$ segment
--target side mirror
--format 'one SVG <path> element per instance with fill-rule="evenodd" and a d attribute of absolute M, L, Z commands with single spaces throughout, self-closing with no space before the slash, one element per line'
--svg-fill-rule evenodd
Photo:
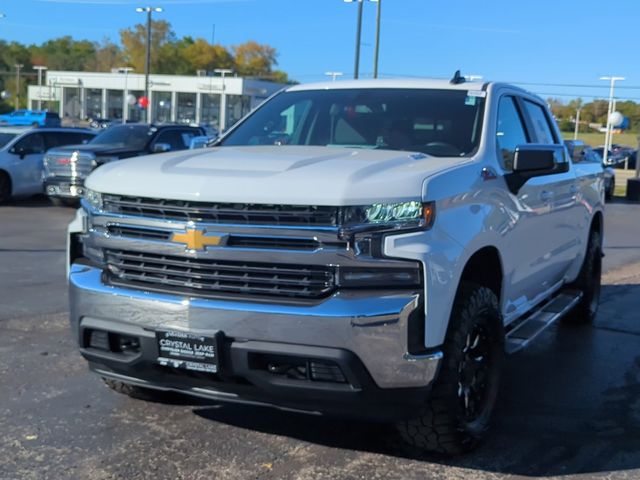
<path fill-rule="evenodd" d="M 13 147 L 10 151 L 10 153 L 14 154 L 19 156 L 20 159 L 24 159 L 26 155 L 33 153 L 32 149 L 20 147 L 20 148 Z"/>
<path fill-rule="evenodd" d="M 514 157 L 513 172 L 504 176 L 509 189 L 513 194 L 517 194 L 520 189 L 529 179 L 534 177 L 568 172 L 569 168 L 568 153 L 565 146 L 559 145 L 533 144 L 526 144 L 517 146 Z"/>
<path fill-rule="evenodd" d="M 211 137 L 205 136 L 196 136 L 192 138 L 190 142 L 189 149 L 198 149 L 205 148 L 210 141 L 212 140 Z"/>
<path fill-rule="evenodd" d="M 543 171 L 551 174 L 556 164 L 556 153 L 554 149 L 548 148 L 529 148 L 529 145 L 524 145 L 516 148 L 514 159 L 513 171 L 519 173 L 527 173 L 540 172 L 541 175 Z"/>
<path fill-rule="evenodd" d="M 152 151 L 154 152 L 152 153 L 163 153 L 171 151 L 171 145 L 166 143 L 156 143 L 153 147 Z"/>

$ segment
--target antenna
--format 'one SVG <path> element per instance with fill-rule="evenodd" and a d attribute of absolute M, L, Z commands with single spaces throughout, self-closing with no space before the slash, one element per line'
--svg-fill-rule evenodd
<path fill-rule="evenodd" d="M 450 81 L 450 83 L 455 85 L 464 83 L 465 81 L 465 77 L 461 75 L 461 74 L 460 70 L 457 70 L 454 74 L 454 75 Z"/>

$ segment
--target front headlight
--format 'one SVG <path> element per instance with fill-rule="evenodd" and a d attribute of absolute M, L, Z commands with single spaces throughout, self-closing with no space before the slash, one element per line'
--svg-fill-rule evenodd
<path fill-rule="evenodd" d="M 90 189 L 86 188 L 84 194 L 84 198 L 91 208 L 97 210 L 101 210 L 103 205 L 102 200 L 102 193 L 94 191 Z"/>
<path fill-rule="evenodd" d="M 359 229 L 359 227 L 368 229 L 389 228 L 394 228 L 431 227 L 435 218 L 435 204 L 432 202 L 424 203 L 416 201 L 407 201 L 409 202 L 389 203 L 378 203 L 365 206 L 346 207 L 344 214 L 344 223 L 345 227 Z"/>

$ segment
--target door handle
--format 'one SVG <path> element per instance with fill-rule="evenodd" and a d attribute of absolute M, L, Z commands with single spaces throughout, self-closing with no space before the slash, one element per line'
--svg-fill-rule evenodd
<path fill-rule="evenodd" d="M 546 191 L 546 190 L 541 192 L 539 197 L 541 201 L 546 202 L 547 202 L 551 201 L 554 196 L 554 193 L 550 191 Z"/>

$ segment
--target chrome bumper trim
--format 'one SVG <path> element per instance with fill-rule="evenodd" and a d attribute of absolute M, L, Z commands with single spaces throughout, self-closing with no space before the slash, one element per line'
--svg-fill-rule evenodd
<path fill-rule="evenodd" d="M 319 303 L 307 306 L 289 305 L 189 298 L 109 286 L 101 282 L 101 270 L 88 266 L 73 264 L 69 274 L 71 322 L 74 332 L 78 333 L 83 318 L 109 321 L 126 328 L 130 324 L 145 329 L 168 328 L 204 334 L 219 330 L 235 339 L 327 347 L 344 349 L 352 352 L 359 357 L 378 386 L 384 388 L 419 387 L 428 386 L 435 377 L 442 356 L 435 354 L 419 360 L 407 358 L 408 322 L 409 316 L 419 305 L 420 293 L 403 291 L 367 291 L 339 292 Z"/>

